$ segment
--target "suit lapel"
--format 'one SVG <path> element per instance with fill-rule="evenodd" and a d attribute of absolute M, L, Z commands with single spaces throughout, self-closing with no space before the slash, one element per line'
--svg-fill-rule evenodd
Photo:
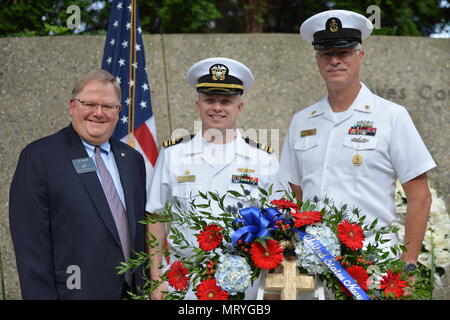
<path fill-rule="evenodd" d="M 87 172 L 89 173 L 77 174 L 98 212 L 114 239 L 119 248 L 121 248 L 120 240 L 115 223 L 105 196 L 103 189 L 96 173 L 97 172 Z M 66 141 L 68 149 L 70 160 L 89 157 L 83 145 L 81 140 L 71 126 L 69 126 L 66 131 Z"/>
<path fill-rule="evenodd" d="M 135 207 L 133 191 L 133 184 L 131 170 L 131 161 L 128 153 L 126 149 L 121 146 L 116 140 L 110 138 L 111 149 L 113 153 L 119 173 L 120 179 L 124 193 L 126 209 L 132 247 L 134 247 L 136 232 L 136 226 Z"/>

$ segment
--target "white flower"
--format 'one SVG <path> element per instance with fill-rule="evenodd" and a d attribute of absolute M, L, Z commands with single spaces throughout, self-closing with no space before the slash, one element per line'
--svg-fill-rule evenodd
<path fill-rule="evenodd" d="M 234 295 L 240 292 L 244 292 L 251 285 L 251 281 L 252 273 L 251 268 L 244 257 L 233 255 L 225 254 L 220 257 L 217 270 L 216 277 L 217 284 L 230 294 Z"/>
<path fill-rule="evenodd" d="M 435 249 L 435 264 L 440 267 L 441 267 L 445 270 L 448 270 L 450 267 L 450 252 L 446 250 L 441 249 L 437 248 L 439 249 Z"/>
<path fill-rule="evenodd" d="M 430 189 L 432 196 L 432 202 L 430 212 L 446 213 L 446 206 L 444 200 L 438 196 L 436 190 L 430 187 Z"/>
<path fill-rule="evenodd" d="M 428 223 L 423 242 L 424 250 L 419 255 L 419 262 L 429 268 L 432 266 L 432 250 L 434 255 L 434 262 L 436 267 L 440 267 L 447 271 L 450 267 L 450 217 L 446 210 L 445 203 L 442 198 L 438 197 L 436 190 L 430 187 L 430 189 L 432 196 L 432 205 L 430 211 Z M 397 213 L 401 215 L 407 210 L 398 204 L 401 202 L 401 196 L 397 195 L 398 191 L 403 197 L 404 193 L 402 188 L 397 180 L 396 189 L 396 195 Z M 404 243 L 404 237 L 405 229 L 403 224 L 396 222 L 392 224 L 399 226 L 399 230 L 397 234 L 401 242 Z"/>
<path fill-rule="evenodd" d="M 298 266 L 305 268 L 310 274 L 319 274 L 324 272 L 328 269 L 321 261 L 311 248 L 302 241 L 298 241 L 296 245 L 295 251 L 297 255 L 297 262 Z M 333 257 L 340 255 L 340 245 L 337 237 L 330 228 L 324 225 L 319 226 L 308 226 L 305 232 L 315 237 L 329 252 Z"/>

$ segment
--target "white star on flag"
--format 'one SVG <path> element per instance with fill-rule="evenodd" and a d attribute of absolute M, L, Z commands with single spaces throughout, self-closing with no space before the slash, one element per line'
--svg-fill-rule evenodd
<path fill-rule="evenodd" d="M 151 95 L 151 84 L 147 75 L 144 44 L 142 38 L 143 31 L 140 25 L 137 3 L 140 1 L 124 0 L 108 0 L 111 7 L 102 61 L 102 69 L 109 71 L 120 85 L 122 93 L 120 115 L 113 136 L 125 143 L 129 144 L 143 155 L 147 174 L 146 185 L 150 185 L 152 174 L 158 155 L 155 120 L 152 108 Z"/>

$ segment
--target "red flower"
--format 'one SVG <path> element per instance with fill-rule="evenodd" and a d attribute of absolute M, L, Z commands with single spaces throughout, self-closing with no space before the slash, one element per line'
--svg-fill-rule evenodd
<path fill-rule="evenodd" d="M 343 220 L 338 226 L 338 237 L 340 241 L 344 244 L 350 249 L 354 251 L 362 248 L 364 239 L 364 234 L 363 230 L 359 225 L 355 223 L 351 223 L 347 220 Z"/>
<path fill-rule="evenodd" d="M 228 300 L 228 293 L 219 286 L 217 286 L 216 281 L 216 279 L 207 279 L 202 282 L 198 285 L 196 290 L 197 290 L 196 294 L 199 300 Z"/>
<path fill-rule="evenodd" d="M 295 209 L 298 208 L 298 205 L 290 201 L 284 199 L 280 199 L 278 200 L 274 200 L 270 202 L 270 204 L 274 205 L 278 208 L 276 209 L 293 208 Z"/>
<path fill-rule="evenodd" d="M 404 293 L 403 287 L 407 287 L 407 281 L 401 280 L 400 275 L 400 273 L 392 273 L 391 270 L 388 270 L 386 275 L 383 276 L 380 282 L 380 289 L 384 289 L 384 293 L 385 297 L 387 297 L 391 294 L 393 294 L 395 298 L 400 298 Z"/>
<path fill-rule="evenodd" d="M 294 225 L 297 229 L 305 225 L 312 225 L 317 222 L 321 222 L 321 215 L 319 211 L 308 211 L 300 212 L 297 210 L 294 211 L 296 212 L 291 214 L 294 218 Z"/>
<path fill-rule="evenodd" d="M 169 271 L 167 275 L 169 284 L 174 288 L 179 291 L 181 291 L 185 289 L 189 281 L 189 279 L 186 275 L 188 274 L 188 268 L 183 267 L 183 265 L 181 261 L 175 261 L 171 266 Z"/>
<path fill-rule="evenodd" d="M 355 280 L 362 289 L 366 291 L 368 290 L 369 276 L 369 275 L 363 267 L 356 265 L 352 266 L 348 267 L 350 268 L 346 268 L 346 270 L 351 277 Z M 348 296 L 353 296 L 350 292 L 345 286 L 340 283 L 341 288 L 344 293 Z"/>
<path fill-rule="evenodd" d="M 266 243 L 265 248 L 260 242 L 254 242 L 251 246 L 250 253 L 252 259 L 256 266 L 262 269 L 269 270 L 273 269 L 279 266 L 283 258 L 283 249 L 277 241 L 269 239 Z"/>
<path fill-rule="evenodd" d="M 223 236 L 221 232 L 222 228 L 214 224 L 210 224 L 205 227 L 204 230 L 200 231 L 200 233 L 197 237 L 197 240 L 199 244 L 199 246 L 202 250 L 207 251 L 213 250 L 218 247 L 221 243 Z"/>

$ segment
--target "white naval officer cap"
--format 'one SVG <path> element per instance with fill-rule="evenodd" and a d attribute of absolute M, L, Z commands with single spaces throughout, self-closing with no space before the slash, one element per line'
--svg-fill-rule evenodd
<path fill-rule="evenodd" d="M 245 88 L 245 90 L 250 88 L 253 82 L 253 75 L 250 69 L 238 61 L 232 59 L 221 57 L 214 57 L 202 60 L 191 66 L 187 72 L 186 76 L 189 84 L 199 92 L 208 93 L 214 93 L 236 95 L 242 95 Z"/>
<path fill-rule="evenodd" d="M 300 28 L 300 35 L 304 40 L 313 44 L 315 50 L 326 50 L 332 48 L 344 48 L 356 46 L 358 43 L 362 43 L 362 39 L 369 37 L 373 29 L 373 24 L 363 15 L 347 10 L 329 10 L 317 14 L 304 21 Z"/>

